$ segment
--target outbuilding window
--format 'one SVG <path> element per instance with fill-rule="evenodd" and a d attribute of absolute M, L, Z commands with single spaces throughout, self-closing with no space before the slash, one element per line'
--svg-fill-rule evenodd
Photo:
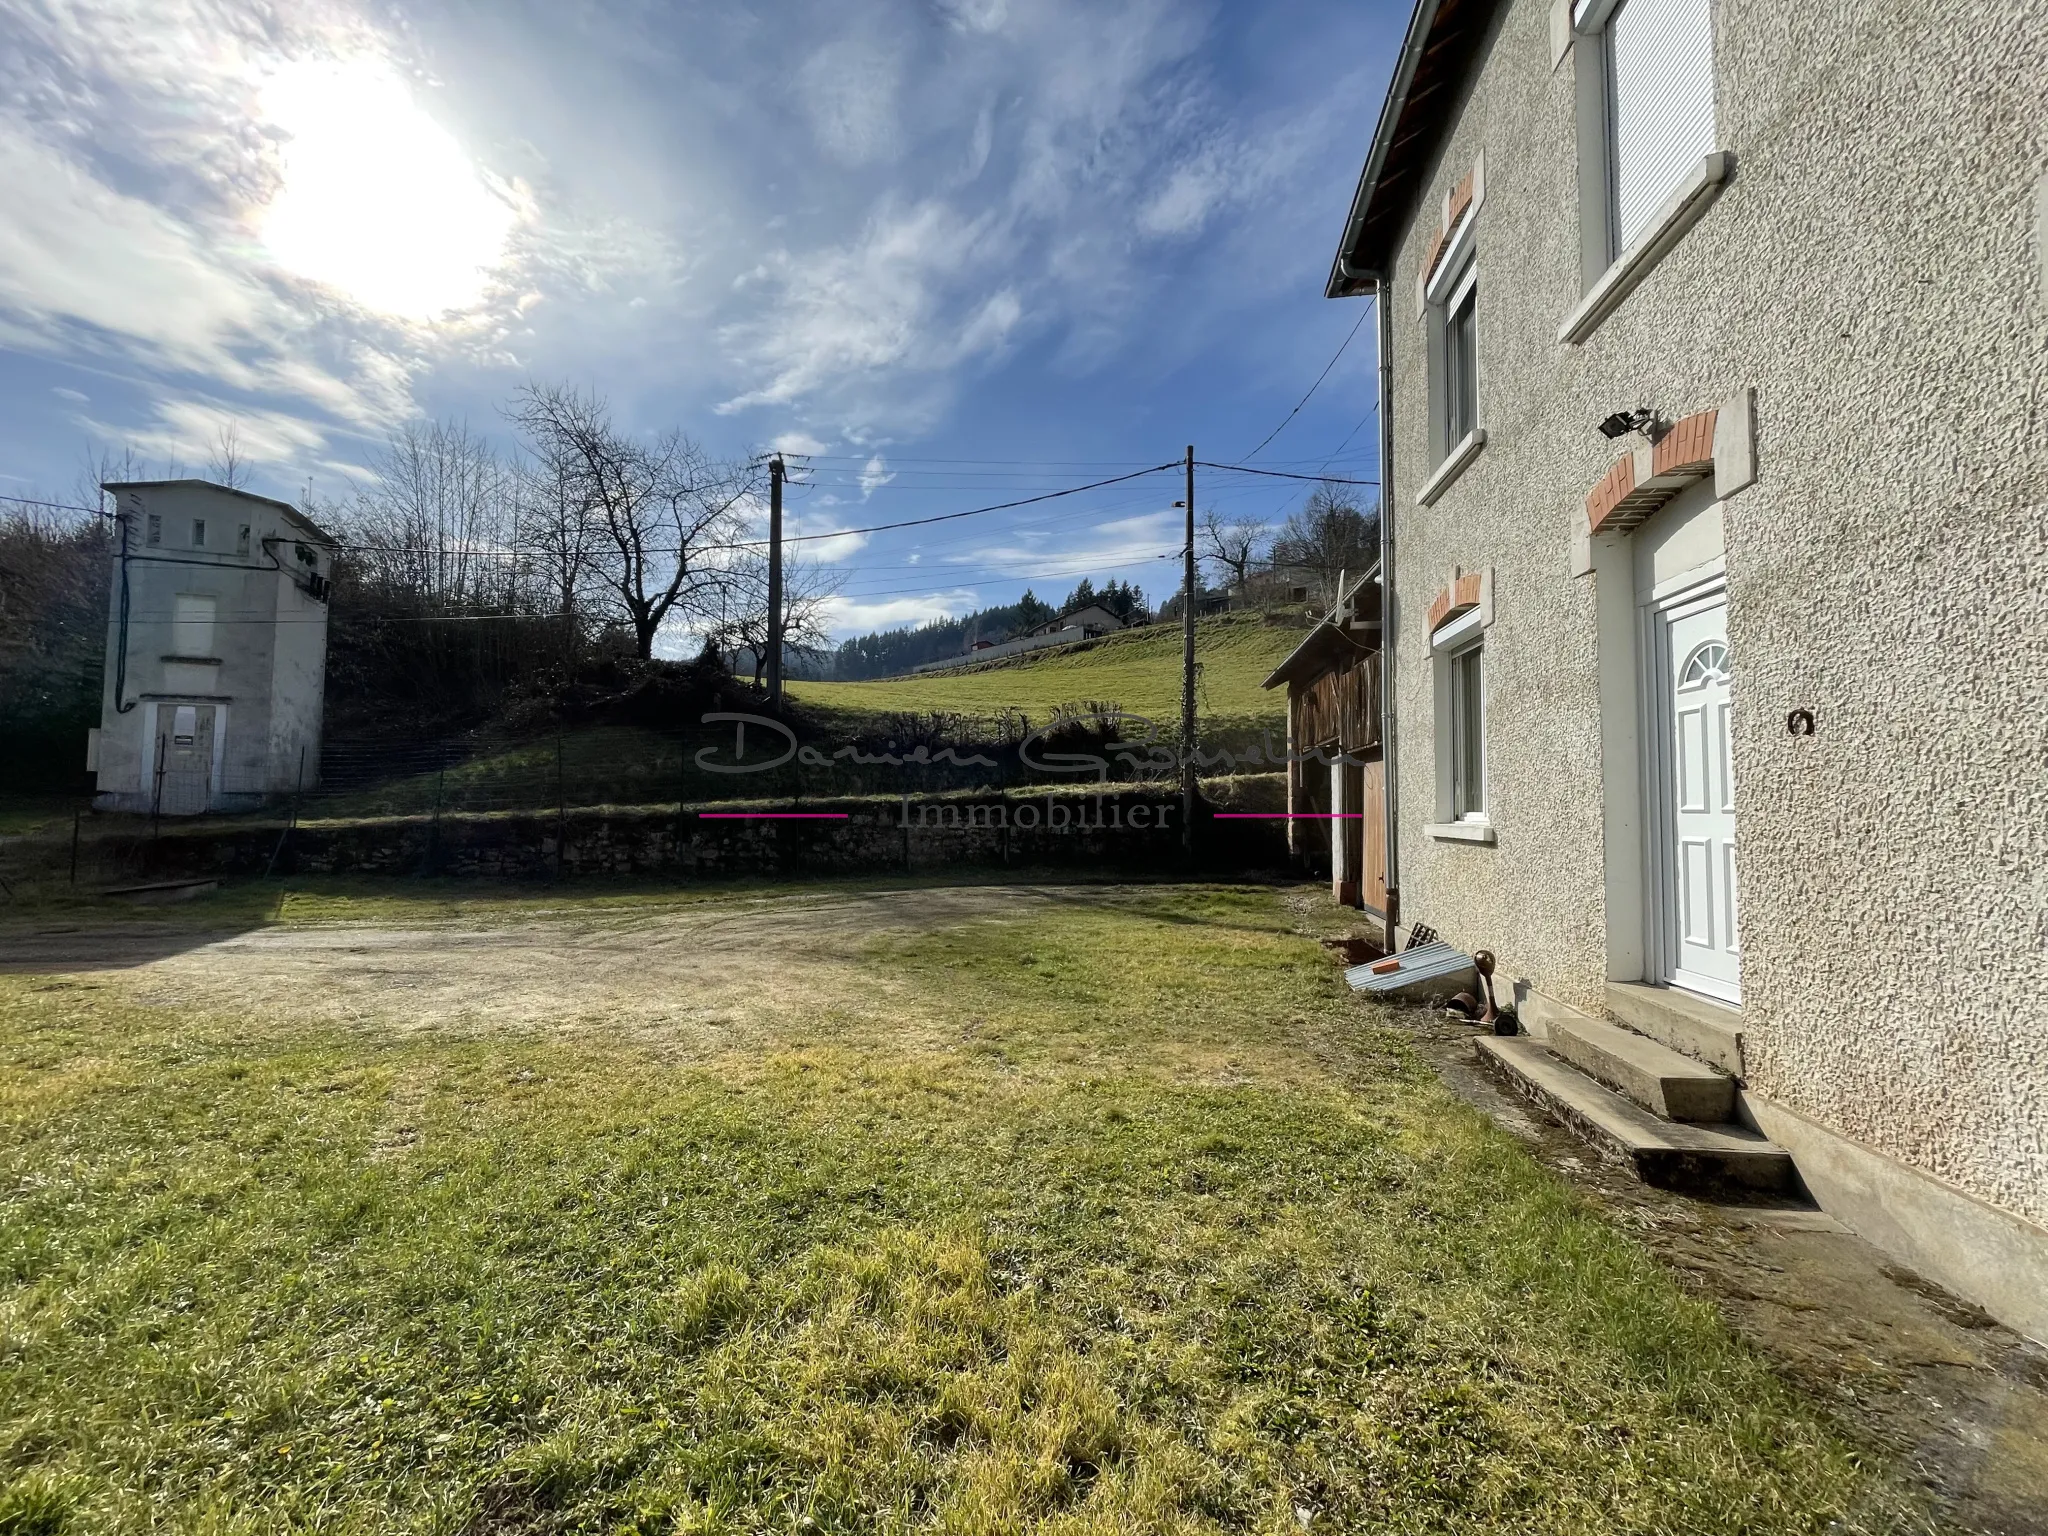
<path fill-rule="evenodd" d="M 206 547 L 207 525 L 205 519 L 193 519 L 192 524 L 192 548 L 202 548 Z"/>

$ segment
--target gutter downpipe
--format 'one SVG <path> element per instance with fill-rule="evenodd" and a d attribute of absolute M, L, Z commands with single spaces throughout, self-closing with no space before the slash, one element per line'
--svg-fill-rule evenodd
<path fill-rule="evenodd" d="M 118 606 L 118 633 L 116 647 L 114 702 L 116 714 L 125 714 L 136 708 L 136 702 L 124 702 L 130 615 L 129 555 L 130 517 L 126 514 L 117 514 L 120 530 Z"/>
<path fill-rule="evenodd" d="M 1354 268 L 1348 254 L 1357 249 L 1370 199 L 1384 168 L 1396 129 L 1442 0 L 1416 0 L 1335 261 L 1335 277 L 1326 287 L 1326 297 L 1341 297 L 1336 279 L 1369 288 L 1375 298 L 1378 339 L 1380 440 L 1381 720 L 1385 814 L 1387 939 L 1389 950 L 1395 947 L 1394 930 L 1400 920 L 1394 650 L 1396 598 L 1391 406 L 1393 397 L 1391 322 L 1392 263 L 1378 271 Z"/>
<path fill-rule="evenodd" d="M 1397 801 L 1395 678 L 1395 547 L 1391 404 L 1393 395 L 1390 280 L 1384 277 L 1375 286 L 1379 363 L 1380 469 L 1381 492 L 1380 539 L 1381 622 L 1380 626 L 1381 714 L 1386 881 L 1386 945 L 1390 952 L 1396 948 L 1395 929 L 1400 920 L 1400 885 Z"/>
<path fill-rule="evenodd" d="M 1395 532 L 1392 413 L 1393 379 L 1390 296 L 1393 286 L 1391 273 L 1367 273 L 1351 268 L 1349 261 L 1340 254 L 1338 268 L 1346 280 L 1369 283 L 1375 298 L 1378 363 L 1380 519 L 1380 695 L 1386 877 L 1386 940 L 1390 951 L 1396 948 L 1394 930 L 1400 919 L 1395 652 Z"/>

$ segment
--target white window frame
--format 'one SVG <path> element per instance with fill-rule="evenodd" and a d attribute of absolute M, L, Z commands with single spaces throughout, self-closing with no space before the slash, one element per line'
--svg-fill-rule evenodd
<path fill-rule="evenodd" d="M 1478 348 L 1476 294 L 1479 274 L 1477 260 L 1469 260 L 1443 304 L 1445 385 L 1443 433 L 1447 444 L 1454 447 L 1479 428 Z M 1455 384 L 1458 374 L 1453 359 L 1453 321 L 1469 303 L 1472 309 L 1470 329 L 1471 350 L 1466 371 L 1470 373 L 1471 420 L 1461 420 L 1458 413 Z"/>
<path fill-rule="evenodd" d="M 1480 274 L 1475 244 L 1476 211 L 1469 210 L 1460 221 L 1424 291 L 1428 328 L 1430 439 L 1435 467 L 1416 494 L 1419 505 L 1432 505 L 1478 455 L 1486 440 L 1479 360 L 1478 320 L 1475 296 Z M 1450 319 L 1469 298 L 1474 302 L 1472 334 L 1472 420 L 1455 436 L 1452 396 Z"/>
<path fill-rule="evenodd" d="M 1475 639 L 1446 656 L 1449 667 L 1449 708 L 1452 728 L 1451 739 L 1452 820 L 1490 824 L 1487 804 L 1486 701 L 1484 639 Z M 1472 717 L 1476 714 L 1477 738 L 1471 736 Z M 1478 697 L 1470 698 L 1475 680 Z"/>
<path fill-rule="evenodd" d="M 1486 738 L 1490 716 L 1485 645 L 1489 616 L 1484 606 L 1476 606 L 1441 625 L 1430 637 L 1436 708 L 1437 819 L 1423 828 L 1426 835 L 1440 841 L 1492 844 L 1496 839 L 1490 791 L 1490 764 Z M 1480 653 L 1479 676 L 1478 807 L 1462 807 L 1460 755 L 1462 691 L 1457 663 L 1476 652 Z"/>

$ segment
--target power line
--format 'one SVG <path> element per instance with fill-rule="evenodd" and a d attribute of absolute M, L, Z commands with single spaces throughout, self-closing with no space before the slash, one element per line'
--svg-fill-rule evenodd
<path fill-rule="evenodd" d="M 906 527 L 921 526 L 1025 506 L 1082 493 L 1139 478 L 1178 466 L 1169 462 L 1079 486 L 1066 488 L 1007 502 L 963 511 L 860 528 L 841 529 L 817 534 L 806 534 L 785 542 L 809 541 L 888 531 Z M 764 542 L 758 540 L 730 546 L 734 548 L 755 547 Z"/>
<path fill-rule="evenodd" d="M 105 516 L 102 509 L 39 499 L 0 494 L 0 501 L 39 507 L 86 512 L 98 516 Z"/>
<path fill-rule="evenodd" d="M 1246 460 L 1253 457 L 1270 443 L 1299 413 L 1334 368 L 1357 333 L 1370 310 L 1361 311 L 1358 319 L 1325 368 L 1301 399 L 1287 415 L 1255 448 L 1245 455 Z"/>
<path fill-rule="evenodd" d="M 1322 468 L 1326 468 L 1340 457 L 1344 450 L 1363 427 L 1378 415 L 1378 407 L 1376 402 L 1323 462 Z"/>
<path fill-rule="evenodd" d="M 1241 464 L 1233 465 L 1197 461 L 1199 466 L 1222 471 L 1319 483 L 1327 481 L 1331 483 L 1378 487 L 1379 481 L 1347 477 L 1315 474 L 1301 474 L 1253 467 Z"/>
<path fill-rule="evenodd" d="M 1067 487 L 1005 502 L 960 511 L 860 527 L 837 529 L 785 537 L 784 543 L 820 541 L 931 525 L 1055 500 L 1130 481 L 1179 466 L 1169 462 L 1078 486 Z M 414 545 L 384 545 L 342 540 L 336 546 L 346 551 L 408 555 L 424 557 L 448 550 L 450 546 Z M 724 552 L 764 547 L 769 541 L 765 538 L 694 546 L 689 551 L 658 547 L 641 549 L 642 555 L 667 555 Z M 523 555 L 541 559 L 560 558 L 559 552 L 496 548 L 453 549 L 459 554 L 474 558 L 516 558 Z"/>

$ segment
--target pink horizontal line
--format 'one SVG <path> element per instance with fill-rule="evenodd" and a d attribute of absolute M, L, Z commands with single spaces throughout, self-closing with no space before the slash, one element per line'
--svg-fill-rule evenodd
<path fill-rule="evenodd" d="M 848 819 L 849 813 L 779 813 L 773 812 L 751 813 L 700 813 L 700 819 Z"/>
<path fill-rule="evenodd" d="M 1364 813 L 1226 813 L 1214 813 L 1215 819 L 1364 819 Z"/>

